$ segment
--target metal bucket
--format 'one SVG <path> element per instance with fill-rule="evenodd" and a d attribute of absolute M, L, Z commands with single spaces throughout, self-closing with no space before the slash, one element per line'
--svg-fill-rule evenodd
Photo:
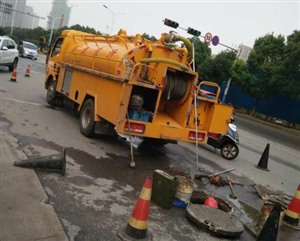
<path fill-rule="evenodd" d="M 173 203 L 174 206 L 185 208 L 189 203 L 193 192 L 194 182 L 190 179 L 187 178 L 183 176 L 176 176 L 178 183 L 177 189 Z"/>

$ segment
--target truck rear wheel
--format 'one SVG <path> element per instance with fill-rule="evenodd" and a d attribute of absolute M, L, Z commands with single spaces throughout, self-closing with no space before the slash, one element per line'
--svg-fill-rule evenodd
<path fill-rule="evenodd" d="M 88 99 L 85 101 L 80 113 L 80 131 L 84 136 L 89 137 L 93 137 L 95 134 L 95 130 L 94 111 L 94 100 L 92 99 Z"/>

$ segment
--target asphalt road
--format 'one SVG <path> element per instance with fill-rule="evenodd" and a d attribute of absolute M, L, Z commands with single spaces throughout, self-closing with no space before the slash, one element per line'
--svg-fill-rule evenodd
<path fill-rule="evenodd" d="M 217 187 L 197 182 L 197 190 L 205 191 L 219 195 L 223 195 L 230 204 L 241 211 L 240 219 L 251 226 L 255 221 L 256 211 L 260 209 L 262 202 L 255 193 L 251 184 L 256 183 L 293 195 L 299 183 L 299 172 L 300 168 L 299 157 L 300 152 L 299 148 L 300 136 L 277 128 L 264 125 L 259 122 L 253 122 L 241 117 L 236 117 L 240 135 L 240 155 L 235 161 L 227 161 L 221 158 L 219 153 L 208 145 L 200 146 L 197 151 L 195 146 L 187 143 L 169 144 L 162 148 L 148 147 L 134 152 L 137 167 L 133 169 L 129 168 L 130 152 L 129 146 L 122 141 L 115 138 L 96 137 L 95 139 L 87 139 L 79 133 L 78 115 L 71 110 L 50 107 L 45 101 L 46 91 L 43 84 L 45 75 L 44 56 L 40 56 L 38 60 L 21 59 L 17 71 L 17 83 L 9 82 L 11 73 L 4 69 L 0 69 L 1 117 L 1 131 L 9 133 L 18 139 L 19 146 L 29 158 L 44 156 L 61 152 L 63 147 L 67 147 L 67 173 L 65 177 L 52 173 L 37 171 L 39 178 L 49 197 L 50 202 L 55 209 L 71 240 L 118 240 L 116 236 L 117 231 L 126 224 L 145 180 L 146 176 L 151 176 L 155 169 L 165 169 L 172 168 L 189 173 L 193 176 L 197 166 L 195 152 L 199 154 L 198 165 L 201 170 L 212 173 L 229 168 L 237 168 L 234 172 L 229 175 L 236 180 L 244 183 L 245 187 L 235 186 L 235 191 L 238 197 L 238 201 L 228 200 L 229 192 L 228 187 Z M 186 221 L 184 210 L 176 208 L 165 210 L 155 205 L 151 205 L 149 221 L 149 231 L 153 234 L 154 240 L 225 240 L 199 229 Z M 255 167 L 267 143 L 271 146 L 268 164 L 270 172 L 261 171 Z M 283 229 L 280 235 L 285 236 L 287 241 L 300 238 Z M 255 240 L 248 232 L 244 232 L 241 237 L 234 240 Z M 31 78 L 23 77 L 29 64 L 31 68 Z"/>

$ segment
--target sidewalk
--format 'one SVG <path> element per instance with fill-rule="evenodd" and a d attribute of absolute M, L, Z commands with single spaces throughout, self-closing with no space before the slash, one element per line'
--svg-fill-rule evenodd
<path fill-rule="evenodd" d="M 16 139 L 6 134 L 0 133 L 0 240 L 11 241 L 31 241 L 35 240 L 52 241 L 67 241 L 68 239 L 53 207 L 49 204 L 47 204 L 48 198 L 34 170 L 13 166 L 14 161 L 19 160 L 27 159 L 26 155 L 20 150 Z"/>

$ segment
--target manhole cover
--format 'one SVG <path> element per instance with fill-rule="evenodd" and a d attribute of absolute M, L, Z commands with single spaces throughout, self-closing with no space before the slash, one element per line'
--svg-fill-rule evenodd
<path fill-rule="evenodd" d="M 218 209 L 216 209 L 203 205 L 193 204 L 189 204 L 186 209 L 187 213 L 187 218 L 198 226 L 198 227 L 207 229 L 218 234 L 231 237 L 235 237 L 241 235 L 244 230 L 244 227 L 241 221 L 231 214 Z"/>

